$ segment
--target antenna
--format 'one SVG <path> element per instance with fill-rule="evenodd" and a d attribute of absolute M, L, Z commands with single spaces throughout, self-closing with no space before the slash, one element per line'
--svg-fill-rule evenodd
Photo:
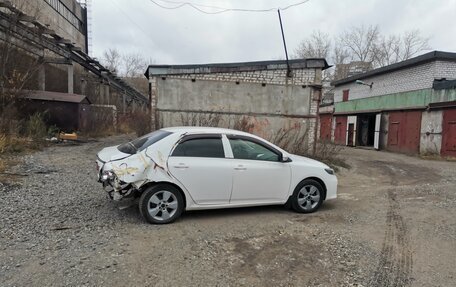
<path fill-rule="evenodd" d="M 283 28 L 281 16 L 280 11 L 280 9 L 277 10 L 279 19 L 282 36 L 285 53 L 286 57 L 287 71 L 287 77 L 292 77 L 292 74 L 291 69 L 289 63 L 288 53 L 286 45 L 285 37 Z"/>
<path fill-rule="evenodd" d="M 89 56 L 93 56 L 92 47 L 92 0 L 85 0 L 86 4 L 87 14 L 87 35 L 88 49 L 87 53 Z"/>

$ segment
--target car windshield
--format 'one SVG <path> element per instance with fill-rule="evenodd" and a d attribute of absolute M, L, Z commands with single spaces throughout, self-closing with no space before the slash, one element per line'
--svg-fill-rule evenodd
<path fill-rule="evenodd" d="M 158 130 L 153 132 L 136 139 L 130 142 L 125 143 L 118 146 L 118 150 L 124 153 L 130 154 L 134 154 L 141 151 L 145 149 L 151 145 L 157 142 L 171 134 L 171 132 L 166 131 L 162 130 Z"/>

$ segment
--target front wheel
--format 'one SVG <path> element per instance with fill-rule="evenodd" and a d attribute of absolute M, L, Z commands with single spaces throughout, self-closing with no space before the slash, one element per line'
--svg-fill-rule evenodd
<path fill-rule="evenodd" d="M 164 224 L 173 222 L 180 216 L 184 208 L 184 202 L 181 193 L 173 186 L 162 184 L 153 186 L 145 190 L 140 197 L 139 208 L 141 214 L 149 223 L 158 224 Z"/>
<path fill-rule="evenodd" d="M 323 196 L 324 190 L 320 183 L 314 180 L 308 179 L 301 182 L 296 188 L 294 192 L 291 200 L 291 204 L 293 208 L 296 212 L 305 213 L 311 213 L 317 210 L 321 205 L 323 201 Z"/>

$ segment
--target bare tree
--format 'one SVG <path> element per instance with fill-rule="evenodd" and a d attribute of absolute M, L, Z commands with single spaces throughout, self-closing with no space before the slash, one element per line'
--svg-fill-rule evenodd
<path fill-rule="evenodd" d="M 376 47 L 376 51 L 374 59 L 374 67 L 380 67 L 392 64 L 398 62 L 406 60 L 414 56 L 420 52 L 430 49 L 428 42 L 428 38 L 422 37 L 418 29 L 404 32 L 402 35 L 390 35 L 386 37 L 384 36 L 380 38 L 378 42 Z"/>
<path fill-rule="evenodd" d="M 140 53 L 128 53 L 122 54 L 116 49 L 109 49 L 103 52 L 102 63 L 110 70 L 116 73 L 120 76 L 125 77 L 140 77 L 146 68 L 148 63 Z"/>
<path fill-rule="evenodd" d="M 351 29 L 346 30 L 339 36 L 339 40 L 345 48 L 349 53 L 352 61 L 373 62 L 375 52 L 376 44 L 378 40 L 379 36 L 379 30 L 378 26 L 371 26 L 366 27 L 364 25 L 356 27 L 352 27 Z"/>
<path fill-rule="evenodd" d="M 142 75 L 142 74 L 145 70 L 147 66 L 147 62 L 146 61 L 141 54 L 137 53 L 131 53 L 127 54 L 122 55 L 122 65 L 124 70 L 123 75 L 125 77 L 137 77 Z"/>
<path fill-rule="evenodd" d="M 382 35 L 378 26 L 359 26 L 349 28 L 339 35 L 332 42 L 329 35 L 318 31 L 314 31 L 309 38 L 303 40 L 299 45 L 295 51 L 295 57 L 304 58 L 323 57 L 333 64 L 340 67 L 339 72 L 344 70 L 348 71 L 351 66 L 362 71 L 369 69 L 381 67 L 411 58 L 421 52 L 430 49 L 428 42 L 428 38 L 422 36 L 419 30 L 415 30 L 407 31 L 402 34 Z M 330 79 L 335 77 L 335 72 L 330 70 L 325 72 Z M 346 73 L 339 73 L 336 78 L 347 77 Z"/>
<path fill-rule="evenodd" d="M 329 56 L 332 44 L 329 35 L 321 32 L 318 29 L 311 34 L 309 38 L 302 40 L 295 52 L 294 57 L 299 58 L 326 58 Z"/>
<path fill-rule="evenodd" d="M 396 62 L 400 61 L 399 52 L 401 45 L 401 38 L 395 35 L 391 35 L 389 36 L 382 36 L 379 40 L 376 46 L 374 56 L 374 66 L 379 67 L 386 66 Z"/>
<path fill-rule="evenodd" d="M 333 49 L 332 51 L 332 55 L 331 59 L 334 64 L 342 64 L 347 62 L 350 58 L 350 54 L 344 47 L 339 44 L 339 45 L 336 44 Z"/>
<path fill-rule="evenodd" d="M 419 30 L 410 30 L 412 31 L 408 31 L 403 34 L 402 39 L 403 49 L 401 55 L 401 60 L 405 60 L 410 58 L 414 56 L 418 53 L 425 50 L 429 50 L 430 48 L 429 43 L 429 39 L 425 37 L 421 36 L 421 34 Z"/>
<path fill-rule="evenodd" d="M 102 62 L 106 67 L 106 68 L 115 73 L 119 73 L 121 65 L 122 57 L 118 50 L 114 48 L 115 49 L 109 49 L 103 52 Z"/>

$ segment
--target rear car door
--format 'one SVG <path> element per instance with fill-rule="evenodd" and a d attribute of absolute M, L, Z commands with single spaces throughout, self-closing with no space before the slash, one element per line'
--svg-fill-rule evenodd
<path fill-rule="evenodd" d="M 183 137 L 172 152 L 168 160 L 168 167 L 171 173 L 187 190 L 190 194 L 193 200 L 198 204 L 225 204 L 229 203 L 232 186 L 232 178 L 233 170 L 231 162 L 225 158 L 225 153 L 222 141 L 222 136 L 219 134 L 203 134 L 199 135 L 191 135 Z"/>
<path fill-rule="evenodd" d="M 259 140 L 245 136 L 237 136 L 227 135 L 233 155 L 233 184 L 233 188 L 230 203 L 233 204 L 271 202 L 277 202 L 285 200 L 289 190 L 291 175 L 291 169 L 289 164 L 281 161 L 281 152 L 266 144 Z"/>

